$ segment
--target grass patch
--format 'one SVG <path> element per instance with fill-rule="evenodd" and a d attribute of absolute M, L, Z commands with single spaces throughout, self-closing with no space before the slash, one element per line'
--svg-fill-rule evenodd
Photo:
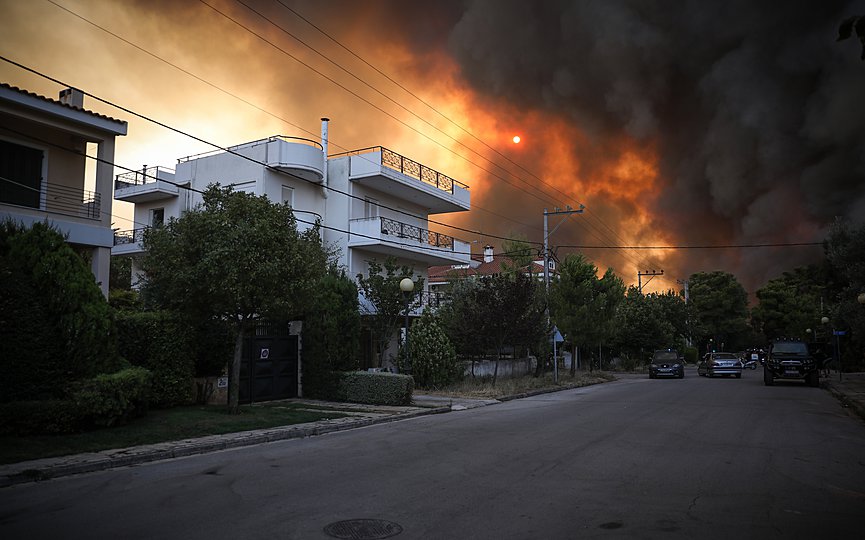
<path fill-rule="evenodd" d="M 298 424 L 347 416 L 339 412 L 323 408 L 319 411 L 310 411 L 310 406 L 298 403 L 275 403 L 241 407 L 241 414 L 233 415 L 228 414 L 225 406 L 192 406 L 150 411 L 147 416 L 135 420 L 126 425 L 75 434 L 51 436 L 0 437 L 0 464 L 16 463 L 29 460 L 128 447 L 212 435 Z"/>
<path fill-rule="evenodd" d="M 493 386 L 491 378 L 468 378 L 447 387 L 435 389 L 420 389 L 423 393 L 448 397 L 462 397 L 484 399 L 495 399 L 543 390 L 559 390 L 586 386 L 616 380 L 612 374 L 604 372 L 583 373 L 579 372 L 573 377 L 567 372 L 559 372 L 558 382 L 553 381 L 553 373 L 546 373 L 540 377 L 528 376 L 513 378 L 500 378 Z"/>

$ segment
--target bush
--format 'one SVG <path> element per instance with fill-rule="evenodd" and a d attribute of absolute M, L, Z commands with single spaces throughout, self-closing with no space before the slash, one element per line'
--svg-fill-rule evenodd
<path fill-rule="evenodd" d="M 8 220 L 0 223 L 0 374 L 0 402 L 62 398 L 69 383 L 120 369 L 121 364 L 117 351 L 115 329 L 111 310 L 86 263 L 69 245 L 61 234 L 46 223 L 36 223 L 28 229 Z"/>
<path fill-rule="evenodd" d="M 188 330 L 190 325 L 177 316 L 166 312 L 124 312 L 117 315 L 120 352 L 132 365 L 146 368 L 152 372 L 152 387 L 150 391 L 150 404 L 155 407 L 162 408 L 191 403 L 193 399 L 193 382 L 195 363 L 195 352 L 193 346 L 194 333 Z"/>
<path fill-rule="evenodd" d="M 125 423 L 129 419 L 146 414 L 149 394 L 152 382 L 152 375 L 147 369 L 140 367 L 131 367 L 115 373 L 100 375 L 88 381 L 83 382 L 74 393 L 71 400 L 83 427 L 106 427 Z"/>
<path fill-rule="evenodd" d="M 340 372 L 337 396 L 340 401 L 380 405 L 407 405 L 411 404 L 414 381 L 411 376 L 379 372 L 356 372 Z"/>
<path fill-rule="evenodd" d="M 60 434 L 72 433 L 84 430 L 121 424 L 132 418 L 144 415 L 147 410 L 147 397 L 151 382 L 151 373 L 142 367 L 132 367 L 110 374 L 103 374 L 89 380 L 77 383 L 67 399 L 57 399 L 37 401 L 19 401 L 0 404 L 0 435 Z"/>
<path fill-rule="evenodd" d="M 454 347 L 435 317 L 426 310 L 421 317 L 411 328 L 409 347 L 411 354 L 412 374 L 418 386 L 426 388 L 439 388 L 450 384 L 462 376 L 462 367 L 458 364 Z"/>
<path fill-rule="evenodd" d="M 80 429 L 81 417 L 73 401 L 54 399 L 55 400 L 32 401 L 19 401 L 0 404 L 0 435 L 17 435 L 46 434 L 50 435 L 72 433 Z"/>
<path fill-rule="evenodd" d="M 693 347 L 686 347 L 684 350 L 683 355 L 686 363 L 693 364 L 697 364 L 698 360 L 699 360 L 697 348 Z"/>

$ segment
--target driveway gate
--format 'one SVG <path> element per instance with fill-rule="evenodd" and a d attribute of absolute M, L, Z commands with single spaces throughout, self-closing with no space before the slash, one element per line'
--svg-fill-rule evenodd
<path fill-rule="evenodd" d="M 245 340 L 241 366 L 239 394 L 239 401 L 244 404 L 297 397 L 298 381 L 298 335 L 255 335 Z"/>

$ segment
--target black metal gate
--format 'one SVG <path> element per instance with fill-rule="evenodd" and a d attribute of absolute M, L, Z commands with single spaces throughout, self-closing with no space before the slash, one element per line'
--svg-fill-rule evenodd
<path fill-rule="evenodd" d="M 255 335 L 245 340 L 241 366 L 239 396 L 240 403 L 249 404 L 249 403 L 297 397 L 298 381 L 298 335 Z"/>

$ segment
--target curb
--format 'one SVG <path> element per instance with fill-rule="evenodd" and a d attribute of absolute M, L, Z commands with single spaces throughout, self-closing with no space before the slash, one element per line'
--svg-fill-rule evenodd
<path fill-rule="evenodd" d="M 352 419 L 348 421 L 327 420 L 307 425 L 302 424 L 291 426 L 210 436 L 202 438 L 168 442 L 145 446 L 111 450 L 94 453 L 93 458 L 76 463 L 58 464 L 39 464 L 40 460 L 0 466 L 16 469 L 14 473 L 0 473 L 0 488 L 25 483 L 47 480 L 61 477 L 141 464 L 162 460 L 189 456 L 283 440 L 303 438 L 403 420 L 434 414 L 450 413 L 451 407 L 436 407 L 375 418 Z"/>

